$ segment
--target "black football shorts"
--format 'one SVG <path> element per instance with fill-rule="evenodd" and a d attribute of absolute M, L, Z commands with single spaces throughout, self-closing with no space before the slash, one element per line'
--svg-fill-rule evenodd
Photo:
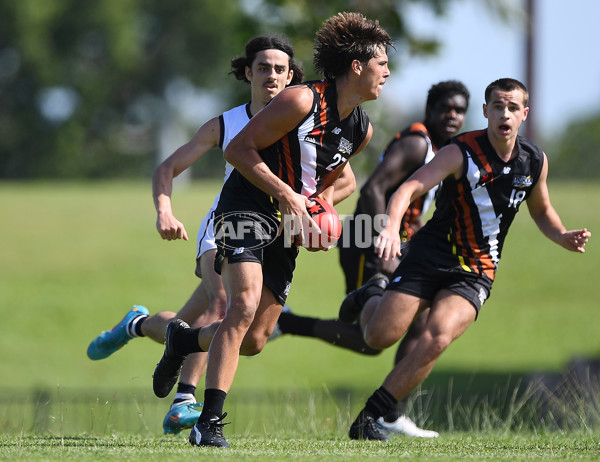
<path fill-rule="evenodd" d="M 299 248 L 293 245 L 286 245 L 283 233 L 277 237 L 277 222 L 264 215 L 246 212 L 222 213 L 215 221 L 215 242 L 217 246 L 217 254 L 215 258 L 215 271 L 221 275 L 221 266 L 227 258 L 228 265 L 243 262 L 254 262 L 262 264 L 263 284 L 271 290 L 278 301 L 283 305 L 288 297 Z"/>
<path fill-rule="evenodd" d="M 486 276 L 466 271 L 460 268 L 452 267 L 444 267 L 423 258 L 415 252 L 410 251 L 403 257 L 400 264 L 390 279 L 387 289 L 410 294 L 425 300 L 433 300 L 437 292 L 444 289 L 454 292 L 469 301 L 474 307 L 478 314 L 485 301 L 489 298 L 493 281 Z"/>

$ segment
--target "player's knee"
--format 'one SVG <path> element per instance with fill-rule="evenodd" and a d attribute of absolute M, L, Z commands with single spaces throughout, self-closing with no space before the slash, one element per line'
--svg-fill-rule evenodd
<path fill-rule="evenodd" d="M 388 348 L 394 344 L 397 340 L 397 338 L 392 338 L 388 335 L 376 331 L 368 330 L 365 332 L 364 339 L 368 346 L 375 350 L 382 350 Z"/>
<path fill-rule="evenodd" d="M 380 324 L 372 323 L 367 325 L 363 333 L 365 342 L 373 349 L 380 350 L 388 348 L 398 341 L 401 336 L 394 334 L 396 332 L 387 327 Z"/>
<path fill-rule="evenodd" d="M 448 347 L 452 341 L 451 337 L 443 333 L 439 333 L 434 335 L 426 336 L 427 341 L 423 349 L 421 349 L 421 344 L 419 347 L 420 351 L 428 356 L 431 360 L 438 358 Z"/>
<path fill-rule="evenodd" d="M 233 300 L 231 304 L 228 312 L 227 317 L 235 321 L 235 325 L 236 325 L 243 329 L 249 329 L 254 319 L 256 311 L 256 305 L 251 302 L 244 300 Z"/>
<path fill-rule="evenodd" d="M 255 334 L 257 333 L 248 332 L 241 344 L 240 350 L 240 354 L 244 356 L 253 356 L 259 354 L 265 346 L 267 339 L 267 337 L 260 335 Z"/>

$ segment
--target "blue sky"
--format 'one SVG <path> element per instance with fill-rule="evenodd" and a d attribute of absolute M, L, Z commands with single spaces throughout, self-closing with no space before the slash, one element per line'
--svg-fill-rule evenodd
<path fill-rule="evenodd" d="M 409 7 L 407 12 L 412 30 L 437 37 L 442 43 L 441 54 L 432 58 L 409 58 L 398 49 L 405 65 L 396 67 L 382 95 L 389 105 L 391 99 L 403 111 L 423 108 L 427 91 L 433 83 L 451 78 L 461 80 L 470 90 L 472 97 L 466 128 L 480 128 L 486 125 L 481 109 L 485 87 L 492 81 L 501 77 L 514 77 L 525 82 L 525 31 L 520 13 L 524 10 L 524 0 L 501 0 L 514 11 L 510 19 L 505 22 L 485 5 L 484 0 L 456 0 L 445 18 L 438 19 L 418 4 Z M 536 79 L 531 88 L 531 111 L 535 111 L 537 131 L 542 136 L 550 135 L 561 131 L 568 122 L 581 116 L 600 112 L 600 0 L 537 0 L 538 19 L 536 29 L 537 46 Z"/>

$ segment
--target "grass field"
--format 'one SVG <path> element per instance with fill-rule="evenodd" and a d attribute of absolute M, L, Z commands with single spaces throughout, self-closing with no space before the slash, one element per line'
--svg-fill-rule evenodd
<path fill-rule="evenodd" d="M 108 360 L 91 362 L 85 354 L 89 340 L 118 321 L 132 304 L 143 304 L 153 312 L 164 309 L 178 310 L 198 282 L 193 275 L 195 237 L 188 242 L 162 242 L 155 230 L 150 188 L 148 183 L 103 182 L 80 184 L 0 182 L 2 217 L 0 224 L 0 306 L 2 310 L 0 380 L 0 458 L 20 459 L 87 458 L 160 458 L 167 454 L 196 454 L 184 446 L 184 440 L 161 438 L 161 422 L 169 402 L 153 397 L 150 386 L 151 374 L 163 348 L 146 339 L 135 340 Z M 518 458 L 520 447 L 533 458 L 569 458 L 578 453 L 584 458 L 598 453 L 598 431 L 587 421 L 568 434 L 546 433 L 544 422 L 530 424 L 523 400 L 525 379 L 533 372 L 561 372 L 573 358 L 600 357 L 600 319 L 597 315 L 600 253 L 593 237 L 584 256 L 569 253 L 542 237 L 524 209 L 511 229 L 491 299 L 486 304 L 477 322 L 445 353 L 415 399 L 413 413 L 419 422 L 448 433 L 435 443 L 403 441 L 377 453 L 382 457 L 450 457 L 456 445 L 462 457 L 495 459 Z M 242 359 L 228 403 L 232 423 L 226 431 L 236 445 L 235 460 L 292 459 L 295 455 L 317 459 L 362 460 L 374 451 L 372 444 L 346 442 L 346 428 L 367 397 L 380 383 L 392 364 L 393 350 L 367 358 L 311 339 L 283 337 L 270 344 L 259 357 Z M 343 293 L 342 276 L 335 249 L 328 253 L 301 252 L 289 301 L 294 312 L 334 318 Z M 550 183 L 551 198 L 567 227 L 600 230 L 600 183 Z M 216 181 L 177 188 L 174 195 L 175 213 L 193 236 L 219 185 Z M 341 213 L 351 213 L 355 200 L 351 199 L 338 209 Z M 522 428 L 533 434 L 520 438 L 513 433 Z M 574 421 L 586 413 L 575 405 Z M 140 434 L 149 435 L 151 440 L 140 439 Z"/>
<path fill-rule="evenodd" d="M 47 460 L 74 460 L 78 461 L 117 460 L 139 461 L 192 460 L 273 461 L 360 462 L 367 460 L 452 461 L 472 460 L 477 461 L 497 461 L 546 460 L 557 461 L 575 460 L 582 461 L 598 461 L 600 447 L 599 439 L 593 436 L 577 434 L 566 437 L 562 435 L 536 435 L 454 434 L 441 437 L 433 441 L 420 441 L 404 439 L 385 444 L 335 439 L 300 438 L 289 435 L 279 439 L 267 438 L 231 438 L 234 448 L 227 450 L 208 448 L 193 448 L 176 439 L 117 434 L 103 438 L 85 436 L 75 437 L 39 437 L 23 439 L 15 444 L 15 438 L 0 436 L 1 459 L 34 461 Z"/>

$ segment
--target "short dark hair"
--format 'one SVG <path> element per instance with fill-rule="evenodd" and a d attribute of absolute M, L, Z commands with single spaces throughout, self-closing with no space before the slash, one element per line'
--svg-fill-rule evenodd
<path fill-rule="evenodd" d="M 450 80 L 446 81 L 443 81 L 433 85 L 429 90 L 426 105 L 426 112 L 430 111 L 441 98 L 454 96 L 455 95 L 460 95 L 465 98 L 467 106 L 469 105 L 470 93 L 466 87 L 462 82 L 455 80 Z"/>
<path fill-rule="evenodd" d="M 289 56 L 289 67 L 293 74 L 291 85 L 295 85 L 301 83 L 304 79 L 304 74 L 301 66 L 294 61 L 294 50 L 288 39 L 282 35 L 270 34 L 255 37 L 246 44 L 245 49 L 245 55 L 231 59 L 231 73 L 239 80 L 249 82 L 245 73 L 245 67 L 251 68 L 257 54 L 261 51 L 273 49 L 282 51 Z"/>
<path fill-rule="evenodd" d="M 369 20 L 360 13 L 350 12 L 342 12 L 326 20 L 316 35 L 313 62 L 316 71 L 331 79 L 344 75 L 348 71 L 353 60 L 357 59 L 361 62 L 365 63 L 375 56 L 378 50 L 382 48 L 386 50 L 393 45 L 391 37 L 379 24 L 378 20 Z"/>
<path fill-rule="evenodd" d="M 524 105 L 527 106 L 529 99 L 529 93 L 526 86 L 521 82 L 515 79 L 511 78 L 502 78 L 495 81 L 488 85 L 485 91 L 485 100 L 486 104 L 489 103 L 491 96 L 493 91 L 497 89 L 504 91 L 511 91 L 516 89 L 521 90 L 524 94 Z"/>

